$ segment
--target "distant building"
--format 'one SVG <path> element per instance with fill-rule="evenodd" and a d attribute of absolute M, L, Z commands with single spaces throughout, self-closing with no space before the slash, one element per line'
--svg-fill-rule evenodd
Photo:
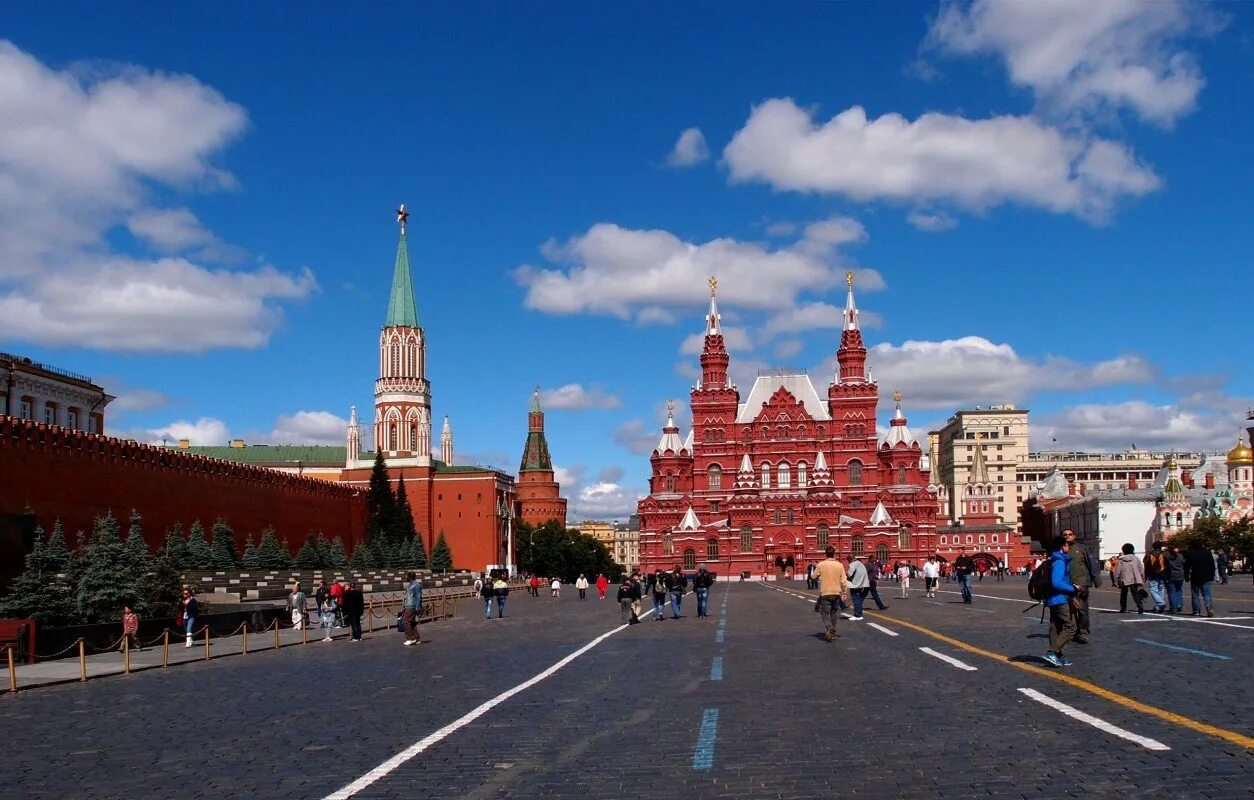
<path fill-rule="evenodd" d="M 90 377 L 34 361 L 30 358 L 0 352 L 0 415 L 95 434 L 104 434 L 104 409 L 114 398 L 93 382 Z"/>
<path fill-rule="evenodd" d="M 612 549 L 614 538 L 614 523 L 606 521 L 585 520 L 580 522 L 575 526 L 581 533 L 591 536 L 606 545 L 607 549 Z"/>
<path fill-rule="evenodd" d="M 528 433 L 520 466 L 517 490 L 517 516 L 520 521 L 535 526 L 554 520 L 566 526 L 567 500 L 560 497 L 560 487 L 554 477 L 554 471 L 545 435 L 544 416 L 540 401 L 539 386 L 534 391 L 528 416 Z"/>
<path fill-rule="evenodd" d="M 630 570 L 640 565 L 640 521 L 638 516 L 633 514 L 626 523 L 619 522 L 614 525 L 613 555 L 615 562 Z"/>
<path fill-rule="evenodd" d="M 982 443 L 989 481 L 992 486 L 990 509 L 996 523 L 1008 525 L 1015 530 L 1019 525 L 1018 507 L 1027 495 L 1017 487 L 1017 467 L 1028 456 L 1029 438 L 1029 411 L 1010 404 L 1000 404 L 957 411 L 940 430 L 929 432 L 930 462 L 934 478 L 939 480 L 938 494 L 951 524 L 962 522 L 967 510 L 962 501 L 963 487 L 975 458 L 978 438 Z"/>
<path fill-rule="evenodd" d="M 1189 472 L 1197 468 L 1210 454 L 1202 452 L 1155 452 L 1140 448 L 1114 452 L 1049 450 L 1029 452 L 1017 467 L 1017 494 L 1022 500 L 1030 496 L 1033 488 L 1053 469 L 1059 470 L 1068 482 L 1074 484 L 1083 492 L 1106 489 L 1133 488 L 1153 484 L 1168 459 L 1175 458 L 1184 472 Z"/>

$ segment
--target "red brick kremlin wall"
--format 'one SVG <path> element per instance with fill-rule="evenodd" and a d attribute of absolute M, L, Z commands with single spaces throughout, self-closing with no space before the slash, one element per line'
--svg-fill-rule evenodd
<path fill-rule="evenodd" d="M 207 528 L 220 516 L 234 529 L 237 553 L 242 551 L 248 533 L 257 541 L 264 527 L 273 526 L 281 542 L 285 537 L 293 553 L 311 531 L 320 531 L 329 537 L 342 536 L 347 550 L 365 538 L 365 494 L 349 487 L 246 465 L 232 463 L 0 415 L 0 514 L 20 514 L 31 507 L 39 523 L 49 530 L 59 517 L 69 538 L 76 530 L 89 530 L 95 516 L 111 510 L 124 524 L 134 507 L 142 514 L 145 536 L 151 548 L 159 543 L 167 529 L 180 522 L 185 530 L 198 518 Z"/>

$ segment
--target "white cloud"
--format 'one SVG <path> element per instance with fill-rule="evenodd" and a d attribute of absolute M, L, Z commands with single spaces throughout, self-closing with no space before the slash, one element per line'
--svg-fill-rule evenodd
<path fill-rule="evenodd" d="M 1009 344 L 996 344 L 980 337 L 968 336 L 944 341 L 907 341 L 900 345 L 882 343 L 870 348 L 868 363 L 880 385 L 889 390 L 901 389 L 908 407 L 922 409 L 950 409 L 1005 402 L 1020 403 L 1039 391 L 1071 391 L 1127 384 L 1145 384 L 1155 379 L 1155 369 L 1141 356 L 1126 355 L 1088 365 L 1052 355 L 1039 359 L 1020 356 Z M 829 380 L 832 369 L 829 363 L 820 369 Z"/>
<path fill-rule="evenodd" d="M 594 409 L 609 409 L 621 407 L 621 400 L 615 395 L 596 387 L 586 388 L 577 383 L 571 383 L 557 388 L 543 391 L 541 395 L 543 408 L 579 411 Z"/>
<path fill-rule="evenodd" d="M 160 428 L 148 429 L 145 438 L 148 443 L 155 444 L 165 443 L 172 444 L 187 438 L 192 446 L 209 446 L 226 445 L 230 437 L 229 430 L 224 422 L 216 418 L 202 417 L 195 421 L 179 420 Z"/>
<path fill-rule="evenodd" d="M 1201 4 L 1175 0 L 1051 0 L 1047 2 L 999 2 L 995 0 L 977 0 L 969 5 L 948 4 L 937 17 L 929 33 L 929 43 L 939 49 L 954 54 L 992 54 L 1003 60 L 1014 85 L 1031 89 L 1047 108 L 1084 111 L 1128 107 L 1147 120 L 1166 126 L 1193 110 L 1205 81 L 1194 58 L 1179 43 L 1185 37 L 1217 28 L 1215 20 Z"/>
<path fill-rule="evenodd" d="M 169 402 L 168 397 L 161 392 L 155 390 L 138 388 L 120 387 L 116 383 L 102 377 L 98 379 L 100 383 L 108 391 L 116 392 L 115 399 L 109 403 L 107 410 L 110 413 L 131 412 L 136 411 L 140 412 L 153 410 L 166 406 Z"/>
<path fill-rule="evenodd" d="M 842 329 L 844 322 L 844 309 L 825 302 L 812 302 L 772 316 L 767 322 L 764 329 L 764 336 L 769 338 L 782 333 L 798 333 L 809 330 L 830 329 Z M 882 317 L 878 313 L 859 309 L 858 315 L 860 327 L 875 329 L 881 328 L 883 323 Z"/>
<path fill-rule="evenodd" d="M 774 222 L 766 227 L 766 234 L 773 237 L 791 237 L 797 232 L 797 224 L 789 221 Z"/>
<path fill-rule="evenodd" d="M 272 431 L 262 435 L 265 444 L 310 444 L 341 445 L 345 443 L 348 420 L 326 411 L 306 411 L 302 410 L 290 415 L 284 415 L 279 417 Z"/>
<path fill-rule="evenodd" d="M 1017 203 L 1059 213 L 1072 213 L 1096 223 L 1107 219 L 1120 199 L 1144 195 L 1158 188 L 1161 180 L 1120 144 L 1077 134 L 1067 134 L 1032 117 L 1003 116 L 974 120 L 942 113 L 927 113 L 912 121 L 894 112 L 869 120 L 864 109 L 855 105 L 822 124 L 790 98 L 768 100 L 757 107 L 723 152 L 734 182 L 763 181 L 780 190 L 841 194 L 860 201 L 942 202 L 977 211 L 1005 203 Z"/>
<path fill-rule="evenodd" d="M 574 512 L 571 516 L 576 519 L 624 520 L 636 512 L 637 504 L 643 492 L 637 492 L 617 482 L 596 482 L 580 488 L 571 499 L 571 505 Z"/>
<path fill-rule="evenodd" d="M 1045 449 L 1128 449 L 1134 442 L 1138 448 L 1157 450 L 1219 450 L 1231 447 L 1240 418 L 1200 409 L 1189 409 L 1176 404 L 1155 405 L 1144 401 L 1135 400 L 1108 404 L 1081 404 L 1041 418 L 1035 427 L 1040 433 L 1033 433 L 1033 447 Z"/>
<path fill-rule="evenodd" d="M 799 293 L 826 291 L 837 283 L 844 265 L 837 246 L 866 238 L 860 223 L 842 216 L 809 225 L 800 240 L 779 246 L 721 238 L 698 244 L 685 241 L 665 230 L 630 230 L 611 223 L 599 223 L 564 243 L 550 241 L 540 249 L 547 259 L 564 264 L 554 269 L 526 265 L 515 270 L 515 279 L 526 289 L 525 306 L 550 314 L 602 314 L 650 322 L 671 321 L 675 309 L 702 308 L 709 302 L 707 277 L 718 275 L 720 305 L 755 310 L 783 310 L 796 306 Z M 884 287 L 883 277 L 873 269 L 858 269 L 859 287 L 871 290 Z"/>
<path fill-rule="evenodd" d="M 774 349 L 774 354 L 776 358 L 787 360 L 795 357 L 801 353 L 804 347 L 804 343 L 796 339 L 785 339 L 777 343 Z"/>
<path fill-rule="evenodd" d="M 660 439 L 661 433 L 661 425 L 651 429 L 642 419 L 633 419 L 621 423 L 615 430 L 613 434 L 614 442 L 624 447 L 634 455 L 650 455 Z"/>
<path fill-rule="evenodd" d="M 667 159 L 667 164 L 674 167 L 690 167 L 709 159 L 709 149 L 703 133 L 698 127 L 691 127 L 683 131 L 680 135 Z"/>
<path fill-rule="evenodd" d="M 907 218 L 908 223 L 917 229 L 929 232 L 943 232 L 957 227 L 958 221 L 951 215 L 943 211 L 933 212 L 924 211 L 916 209 L 910 212 Z"/>
<path fill-rule="evenodd" d="M 720 329 L 724 340 L 724 345 L 729 352 L 752 350 L 753 344 L 749 332 L 745 329 L 740 327 L 723 325 Z M 703 331 L 698 333 L 694 333 L 685 338 L 680 347 L 680 354 L 699 355 L 704 347 L 705 332 Z"/>
<path fill-rule="evenodd" d="M 147 198 L 158 191 L 217 188 L 233 184 L 231 175 L 213 166 L 211 159 L 245 130 L 245 110 L 189 76 L 154 73 L 135 67 L 96 69 L 90 74 L 49 68 L 8 42 L 0 40 L 0 220 L 0 313 L 11 336 L 44 344 L 85 346 L 118 350 L 199 351 L 215 347 L 257 346 L 265 341 L 283 316 L 277 301 L 304 298 L 317 287 L 309 273 L 288 275 L 267 266 L 253 271 L 213 271 L 181 258 L 166 258 L 150 261 L 111 252 L 106 234 L 124 224 L 142 241 L 164 252 L 199 247 L 201 256 L 225 257 L 232 254 L 185 209 L 161 210 L 151 207 Z"/>

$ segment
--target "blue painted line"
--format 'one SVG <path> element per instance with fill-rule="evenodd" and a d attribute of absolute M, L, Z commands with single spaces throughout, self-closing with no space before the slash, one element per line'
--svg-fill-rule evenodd
<path fill-rule="evenodd" d="M 713 767 L 715 741 L 717 736 L 717 724 L 719 713 L 718 708 L 704 709 L 693 760 L 693 768 L 697 770 L 709 770 Z"/>
<path fill-rule="evenodd" d="M 724 630 L 721 628 L 716 631 L 715 639 L 716 643 L 723 643 L 725 634 Z"/>
<path fill-rule="evenodd" d="M 710 680 L 723 680 L 723 657 L 718 656 L 713 658 L 710 674 Z"/>
<path fill-rule="evenodd" d="M 1228 656 L 1201 650 L 1149 640 L 1138 637 L 1135 641 L 1150 645 L 1194 654 L 1210 658 L 1221 660 L 1232 660 Z"/>

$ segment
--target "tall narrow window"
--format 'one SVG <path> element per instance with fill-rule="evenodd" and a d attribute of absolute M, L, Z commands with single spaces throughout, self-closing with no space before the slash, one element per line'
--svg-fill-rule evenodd
<path fill-rule="evenodd" d="M 667 533 L 664 538 L 664 554 L 669 556 L 674 554 L 674 545 L 671 533 Z"/>
<path fill-rule="evenodd" d="M 419 447 L 418 428 L 417 423 L 411 423 L 409 431 L 410 441 L 410 447 L 411 451 L 418 451 Z"/>
<path fill-rule="evenodd" d="M 741 528 L 740 539 L 740 548 L 741 552 L 752 552 L 752 531 L 751 527 L 746 525 Z"/>
<path fill-rule="evenodd" d="M 864 542 L 863 537 L 859 535 L 855 535 L 852 539 L 851 550 L 852 548 L 852 555 L 859 556 L 865 555 Z"/>
<path fill-rule="evenodd" d="M 898 476 L 897 483 L 900 485 L 904 485 L 906 482 L 907 469 L 904 466 L 898 468 Z"/>
<path fill-rule="evenodd" d="M 911 534 L 909 526 L 903 526 L 899 532 L 899 549 L 905 550 L 911 547 Z"/>
<path fill-rule="evenodd" d="M 889 547 L 885 544 L 880 544 L 875 549 L 876 560 L 885 565 L 890 559 L 890 552 Z"/>
<path fill-rule="evenodd" d="M 861 486 L 863 481 L 862 470 L 863 465 L 861 461 L 856 459 L 849 462 L 848 466 L 849 476 L 849 485 L 854 486 Z"/>
<path fill-rule="evenodd" d="M 717 559 L 719 556 L 719 543 L 717 539 L 712 538 L 707 541 L 707 549 L 706 556 L 710 559 Z"/>
<path fill-rule="evenodd" d="M 696 565 L 696 553 L 694 549 L 690 548 L 686 548 L 683 553 L 683 568 L 689 570 L 695 569 Z"/>
<path fill-rule="evenodd" d="M 821 549 L 825 548 L 829 545 L 830 537 L 830 530 L 828 526 L 824 524 L 820 524 L 817 528 L 817 546 Z"/>
<path fill-rule="evenodd" d="M 805 461 L 798 463 L 797 478 L 798 488 L 806 488 L 807 484 L 807 465 Z"/>
<path fill-rule="evenodd" d="M 778 488 L 783 489 L 791 488 L 791 473 L 790 466 L 786 463 L 781 463 L 778 467 Z"/>
<path fill-rule="evenodd" d="M 718 465 L 711 465 L 707 470 L 709 489 L 721 489 L 721 467 Z"/>
<path fill-rule="evenodd" d="M 675 479 L 673 474 L 669 473 L 666 475 L 666 479 L 665 483 L 667 492 L 672 493 L 675 491 Z"/>
<path fill-rule="evenodd" d="M 390 375 L 394 377 L 400 374 L 400 345 L 394 342 L 391 346 L 390 350 L 391 354 L 391 370 Z"/>
<path fill-rule="evenodd" d="M 786 514 L 787 524 L 794 524 L 795 520 L 794 515 L 794 509 L 787 509 Z"/>
<path fill-rule="evenodd" d="M 398 450 L 398 431 L 396 422 L 390 423 L 388 428 L 389 432 L 389 450 L 394 451 Z"/>
<path fill-rule="evenodd" d="M 764 463 L 761 468 L 761 489 L 770 489 L 770 480 L 771 476 L 770 469 L 770 464 Z"/>
<path fill-rule="evenodd" d="M 782 509 L 775 509 L 773 513 L 773 520 L 774 524 L 778 525 L 782 524 L 783 520 Z"/>

